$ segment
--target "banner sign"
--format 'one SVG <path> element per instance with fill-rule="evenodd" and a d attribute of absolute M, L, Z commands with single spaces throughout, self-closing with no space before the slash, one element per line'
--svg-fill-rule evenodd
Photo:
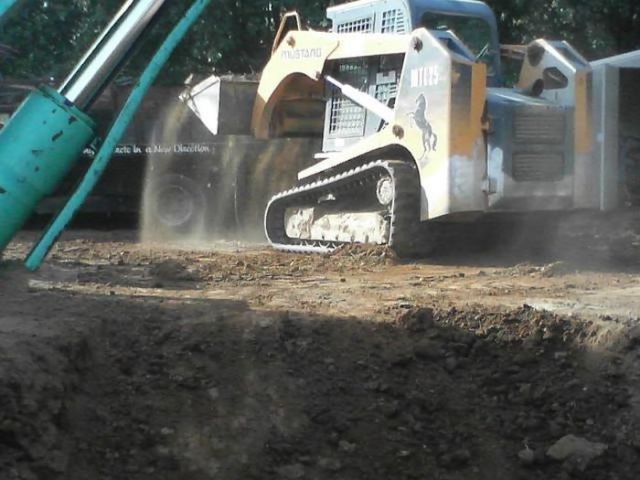
<path fill-rule="evenodd" d="M 144 155 L 182 155 L 205 154 L 214 154 L 216 149 L 216 144 L 210 143 L 178 143 L 174 144 L 169 143 L 165 144 L 122 144 L 117 146 L 113 155 L 125 156 Z M 92 158 L 96 153 L 92 150 L 88 148 L 84 150 L 84 154 Z"/>

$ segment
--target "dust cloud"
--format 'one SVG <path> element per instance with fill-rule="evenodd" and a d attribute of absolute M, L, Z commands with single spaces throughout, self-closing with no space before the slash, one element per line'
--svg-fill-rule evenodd
<path fill-rule="evenodd" d="M 264 243 L 263 216 L 267 202 L 275 193 L 293 186 L 297 180 L 297 172 L 311 160 L 318 147 L 318 140 L 305 138 L 283 138 L 261 141 L 247 135 L 217 135 L 202 142 L 202 125 L 185 104 L 176 99 L 161 112 L 149 137 L 149 145 L 154 146 L 148 154 L 141 210 L 140 238 L 142 242 L 193 248 L 223 248 Z M 185 138 L 203 147 L 195 154 L 186 154 L 173 146 L 185 144 Z"/>
<path fill-rule="evenodd" d="M 243 209 L 247 199 L 238 197 L 246 193 L 238 191 L 245 186 L 240 185 L 244 160 L 251 146 L 246 137 L 224 136 L 209 144 L 204 155 L 189 156 L 174 151 L 173 145 L 180 145 L 184 137 L 183 133 L 190 120 L 191 112 L 182 102 L 172 102 L 156 123 L 150 137 L 150 145 L 167 146 L 148 153 L 141 210 L 141 241 L 145 243 L 162 243 L 180 247 L 198 248 L 258 241 L 262 240 L 257 222 L 250 226 Z"/>
<path fill-rule="evenodd" d="M 172 235 L 171 222 L 164 215 L 179 217 L 181 215 L 189 215 L 189 209 L 195 208 L 195 205 L 183 204 L 183 212 L 178 211 L 168 212 L 164 210 L 162 205 L 158 200 L 166 197 L 171 192 L 170 188 L 158 191 L 164 178 L 170 181 L 171 166 L 177 162 L 177 154 L 163 151 L 159 149 L 147 154 L 140 218 L 140 238 L 143 243 L 173 243 L 180 238 Z M 170 145 L 177 144 L 179 132 L 188 112 L 185 106 L 179 102 L 170 102 L 164 111 L 158 118 L 150 135 L 149 144 L 154 145 Z M 203 222 L 199 222 L 191 227 L 188 241 L 198 243 L 202 238 L 204 233 Z M 172 191 L 177 197 L 182 191 L 177 187 Z M 169 224 L 165 228 L 165 223 Z"/>
<path fill-rule="evenodd" d="M 309 163 L 319 147 L 319 140 L 307 138 L 281 138 L 265 141 L 256 139 L 249 135 L 221 135 L 211 136 L 186 104 L 177 99 L 166 101 L 149 136 L 143 195 L 140 216 L 140 238 L 142 242 L 189 248 L 236 248 L 249 245 L 264 244 L 263 221 L 265 206 L 273 195 L 296 184 L 298 171 Z"/>

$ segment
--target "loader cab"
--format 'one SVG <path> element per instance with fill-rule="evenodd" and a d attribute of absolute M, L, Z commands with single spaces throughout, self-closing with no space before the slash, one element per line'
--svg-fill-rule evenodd
<path fill-rule="evenodd" d="M 474 59 L 487 64 L 487 85 L 491 87 L 502 86 L 503 82 L 500 61 L 500 50 L 497 23 L 494 13 L 486 3 L 473 0 L 359 0 L 326 9 L 327 16 L 332 22 L 332 31 L 339 33 L 409 33 L 415 29 L 424 27 L 432 31 L 444 44 L 451 37 L 440 33 L 450 31 L 463 42 Z"/>
<path fill-rule="evenodd" d="M 452 31 L 465 45 L 471 51 L 475 60 L 487 64 L 487 83 L 488 87 L 502 86 L 502 81 L 500 59 L 500 52 L 497 23 L 494 13 L 485 3 L 477 1 L 443 0 L 414 0 L 410 2 L 414 28 L 424 27 L 432 31 Z"/>

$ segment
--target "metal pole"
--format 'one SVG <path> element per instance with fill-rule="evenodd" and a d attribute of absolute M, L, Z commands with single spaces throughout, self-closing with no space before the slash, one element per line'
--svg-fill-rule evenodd
<path fill-rule="evenodd" d="M 27 268 L 31 270 L 37 270 L 55 242 L 84 202 L 97 183 L 108 164 L 119 141 L 131 122 L 146 93 L 173 52 L 193 24 L 212 0 L 196 0 L 185 15 L 174 28 L 159 49 L 139 79 L 99 151 L 80 184 L 65 206 L 29 254 L 26 263 Z"/>
<path fill-rule="evenodd" d="M 141 34 L 166 0 L 128 0 L 116 15 L 111 22 L 59 88 L 59 92 L 81 109 L 88 107 L 107 82 L 115 69 L 123 60 Z"/>

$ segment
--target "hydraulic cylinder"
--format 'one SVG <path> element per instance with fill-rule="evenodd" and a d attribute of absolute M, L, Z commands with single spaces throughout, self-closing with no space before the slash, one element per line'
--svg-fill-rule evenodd
<path fill-rule="evenodd" d="M 11 239 L 23 226 L 44 196 L 53 193 L 80 157 L 83 151 L 95 138 L 95 126 L 93 121 L 84 113 L 110 80 L 114 72 L 120 67 L 143 32 L 157 13 L 166 0 L 128 0 L 58 90 L 44 86 L 33 92 L 23 103 L 0 132 L 0 253 L 5 248 Z"/>

